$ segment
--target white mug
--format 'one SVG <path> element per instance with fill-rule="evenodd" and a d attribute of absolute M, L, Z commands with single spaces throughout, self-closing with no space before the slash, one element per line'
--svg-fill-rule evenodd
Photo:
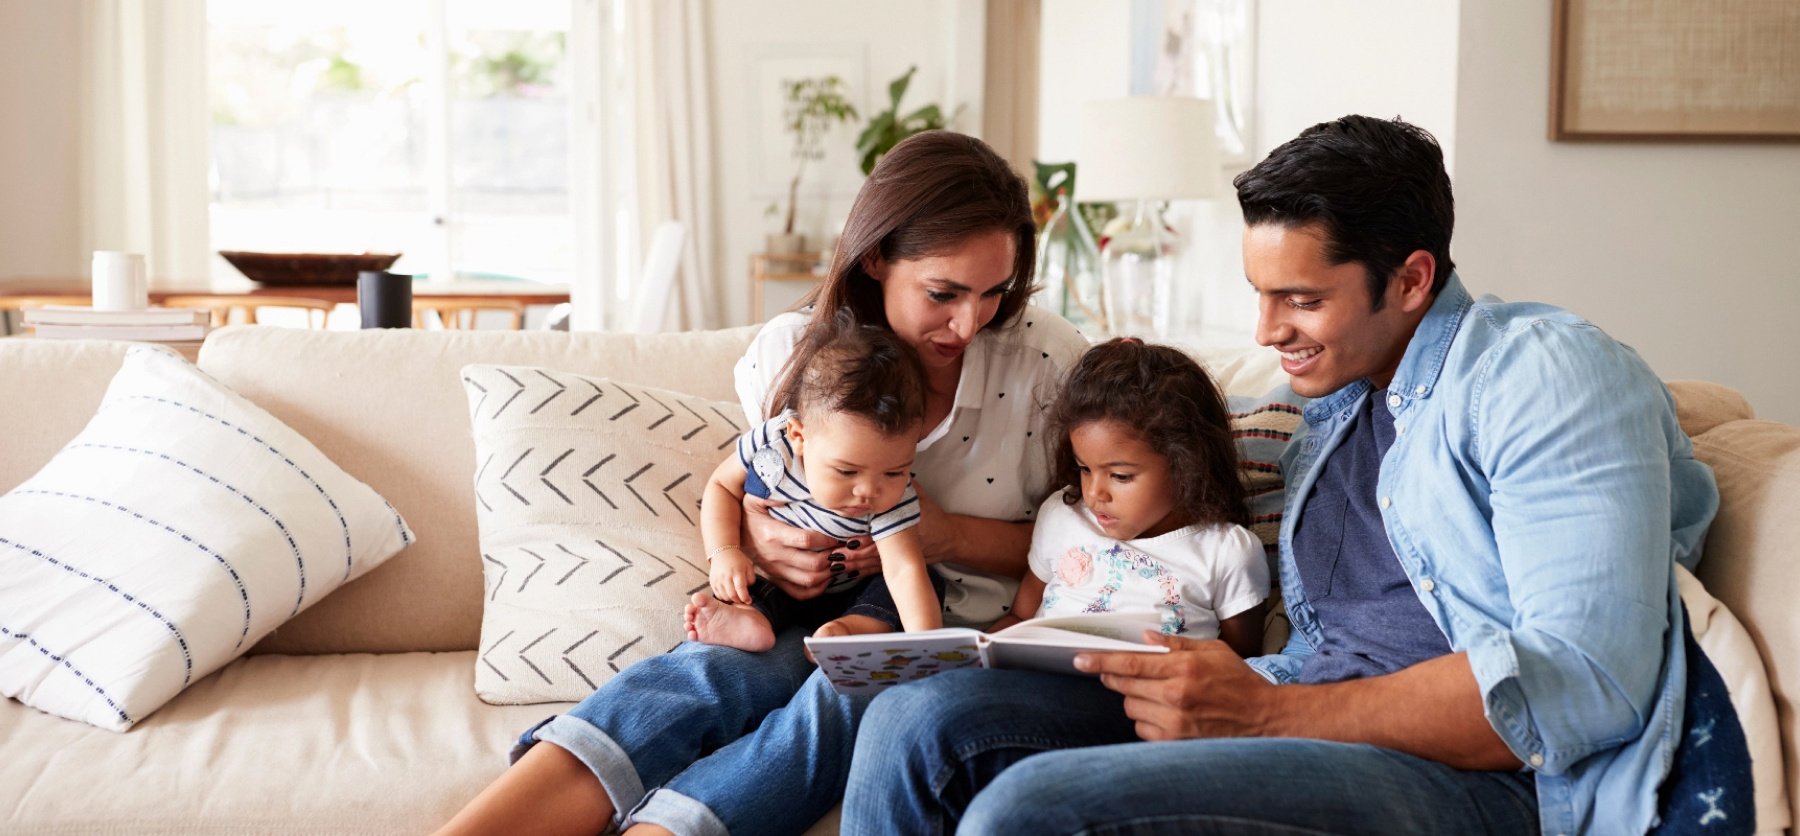
<path fill-rule="evenodd" d="M 94 309 L 114 311 L 127 310 L 141 310 L 148 307 L 148 292 L 145 259 L 142 254 L 111 251 L 94 251 L 92 265 L 92 301 Z"/>

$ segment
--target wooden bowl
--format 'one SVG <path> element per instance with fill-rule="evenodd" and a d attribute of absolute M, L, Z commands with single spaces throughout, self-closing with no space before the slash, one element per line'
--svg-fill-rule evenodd
<path fill-rule="evenodd" d="M 321 286 L 354 285 L 360 271 L 384 271 L 397 261 L 401 254 L 286 253 L 235 251 L 219 251 L 220 255 L 252 281 L 269 286 Z"/>

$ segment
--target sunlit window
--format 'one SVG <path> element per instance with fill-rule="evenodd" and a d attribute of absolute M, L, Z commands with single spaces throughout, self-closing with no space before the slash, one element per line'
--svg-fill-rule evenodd
<path fill-rule="evenodd" d="M 456 0 L 311 0 L 306 3 L 270 3 L 265 0 L 210 0 L 208 7 L 211 125 L 210 232 L 214 249 L 304 252 L 402 252 L 394 270 L 443 277 L 569 282 L 574 271 L 576 228 L 571 216 L 571 140 L 572 84 L 570 0 L 513 0 L 503 3 Z"/>

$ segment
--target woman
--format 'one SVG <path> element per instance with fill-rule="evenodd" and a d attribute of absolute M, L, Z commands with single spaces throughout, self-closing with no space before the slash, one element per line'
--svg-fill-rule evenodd
<path fill-rule="evenodd" d="M 827 279 L 794 310 L 776 317 L 763 328 L 736 368 L 737 389 L 751 420 L 765 418 L 772 386 L 788 363 L 804 364 L 837 310 L 846 308 L 857 322 L 888 327 L 917 350 L 927 366 L 926 433 L 915 463 L 926 554 L 946 580 L 945 623 L 983 626 L 1003 615 L 1025 563 L 1033 514 L 1049 488 L 1042 407 L 1086 343 L 1066 320 L 1026 305 L 1032 290 L 1036 240 L 1024 181 L 983 142 L 963 135 L 930 131 L 894 147 L 858 192 Z M 791 833 L 802 831 L 837 803 L 843 792 L 857 723 L 866 700 L 839 696 L 801 654 L 799 630 L 790 630 L 763 654 L 691 642 L 625 670 L 577 707 L 526 732 L 514 752 L 515 764 L 450 822 L 444 832 L 594 832 L 617 823 L 635 833 L 672 832 Z M 837 576 L 856 577 L 880 568 L 872 543 L 840 541 L 780 523 L 759 500 L 747 499 L 744 545 L 765 574 L 796 598 L 817 595 Z"/>

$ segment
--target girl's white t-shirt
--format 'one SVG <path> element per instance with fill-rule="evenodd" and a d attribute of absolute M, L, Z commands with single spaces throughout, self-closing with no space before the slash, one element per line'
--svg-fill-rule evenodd
<path fill-rule="evenodd" d="M 1084 504 L 1065 505 L 1060 493 L 1048 497 L 1039 512 L 1029 557 L 1031 571 L 1047 585 L 1036 617 L 1057 617 L 1084 613 L 1155 612 L 1164 634 L 1216 639 L 1221 621 L 1247 611 L 1267 598 L 1270 584 L 1268 563 L 1260 540 L 1244 527 L 1229 523 L 1187 526 L 1155 537 L 1122 541 L 1107 537 Z"/>
<path fill-rule="evenodd" d="M 953 407 L 945 419 L 920 441 L 914 467 L 918 487 L 949 513 L 1007 521 L 1031 521 L 1049 489 L 1050 447 L 1043 428 L 1048 410 L 1063 377 L 1089 345 L 1072 324 L 1056 314 L 1030 305 L 1011 327 L 982 329 L 966 349 Z M 769 395 L 809 318 L 805 312 L 786 312 L 771 319 L 759 332 L 735 368 L 736 391 L 751 422 L 766 420 Z M 947 561 L 933 566 L 946 581 L 945 625 L 984 627 L 1003 615 L 1016 593 L 1017 580 L 981 572 Z"/>

